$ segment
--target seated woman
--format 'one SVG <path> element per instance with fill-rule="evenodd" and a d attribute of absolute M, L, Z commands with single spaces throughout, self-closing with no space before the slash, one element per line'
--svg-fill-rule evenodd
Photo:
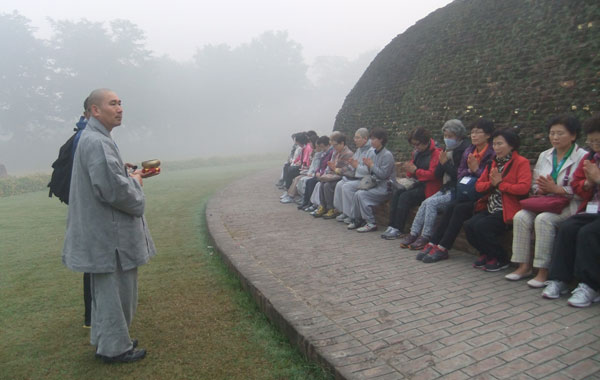
<path fill-rule="evenodd" d="M 299 175 L 301 170 L 309 168 L 313 149 L 309 143 L 309 139 L 306 133 L 303 132 L 296 134 L 295 141 L 298 147 L 297 151 L 299 150 L 298 154 L 285 172 L 284 177 L 284 183 L 285 189 L 289 190 L 294 179 Z M 287 191 L 281 196 L 282 199 L 287 196 Z"/>
<path fill-rule="evenodd" d="M 468 242 L 479 251 L 480 256 L 473 266 L 492 272 L 507 268 L 509 263 L 506 253 L 499 239 L 508 228 L 514 216 L 521 209 L 519 201 L 521 197 L 526 195 L 531 187 L 532 177 L 529 160 L 519 155 L 517 151 L 520 145 L 519 137 L 513 129 L 505 128 L 494 131 L 492 135 L 493 149 L 497 155 L 492 162 L 484 171 L 475 184 L 476 191 L 487 195 L 477 201 L 474 216 L 463 224 Z"/>
<path fill-rule="evenodd" d="M 576 213 L 579 203 L 579 196 L 574 197 L 570 182 L 581 159 L 588 153 L 584 150 L 579 148 L 575 142 L 579 135 L 582 126 L 574 116 L 562 115 L 551 119 L 546 125 L 552 147 L 540 154 L 534 169 L 532 191 L 533 195 L 555 195 L 569 197 L 571 201 L 560 214 L 549 212 L 537 213 L 522 209 L 515 215 L 513 223 L 514 227 L 513 232 L 512 261 L 519 264 L 518 269 L 504 277 L 509 280 L 515 281 L 530 276 L 532 272 L 531 257 L 531 238 L 532 232 L 535 228 L 535 244 L 533 266 L 538 269 L 537 276 L 526 283 L 530 286 L 536 288 L 544 287 L 547 278 L 551 257 L 552 248 L 558 223 Z"/>
<path fill-rule="evenodd" d="M 416 180 L 415 184 L 409 189 L 403 188 L 397 189 L 392 196 L 390 208 L 390 215 L 387 229 L 380 237 L 390 240 L 398 238 L 404 229 L 407 217 L 410 209 L 420 204 L 423 200 L 437 192 L 440 188 L 441 182 L 434 173 L 439 160 L 440 149 L 435 146 L 435 142 L 431 139 L 429 131 L 422 127 L 418 127 L 409 134 L 408 141 L 414 148 L 412 156 L 412 160 L 403 164 L 403 168 L 406 172 L 407 177 Z M 406 244 L 413 242 L 409 241 Z"/>
<path fill-rule="evenodd" d="M 317 140 L 317 144 L 323 144 L 323 155 L 321 156 L 319 164 L 316 169 L 314 176 L 304 181 L 305 182 L 304 186 L 303 203 L 297 208 L 309 212 L 315 211 L 319 203 L 320 202 L 310 202 L 314 194 L 319 192 L 318 188 L 320 185 L 319 179 L 325 172 L 328 166 L 328 162 L 331 160 L 334 150 L 330 144 L 330 140 L 329 136 L 322 136 Z"/>
<path fill-rule="evenodd" d="M 382 128 L 374 128 L 370 133 L 371 145 L 375 153 L 374 158 L 366 157 L 362 159 L 364 163 L 369 169 L 369 175 L 375 182 L 374 188 L 366 189 L 360 189 L 354 192 L 352 199 L 352 205 L 349 211 L 353 220 L 348 226 L 348 229 L 352 229 L 357 228 L 357 232 L 366 232 L 375 231 L 377 228 L 372 208 L 388 199 L 391 194 L 392 185 L 395 180 L 395 161 L 392 153 L 385 148 L 387 141 L 387 132 Z"/>
<path fill-rule="evenodd" d="M 448 121 L 442 126 L 442 131 L 446 148 L 439 156 L 439 162 L 435 170 L 435 176 L 442 181 L 442 186 L 440 190 L 422 202 L 415 217 L 410 231 L 410 235 L 406 238 L 406 241 L 414 240 L 408 244 L 409 249 L 420 250 L 424 248 L 429 242 L 437 215 L 439 209 L 448 203 L 455 197 L 455 193 L 457 176 L 457 169 L 461 161 L 464 151 L 471 144 L 465 139 L 466 133 L 466 129 L 460 120 L 453 119 Z M 401 243 L 401 247 L 407 247 Z"/>
<path fill-rule="evenodd" d="M 542 294 L 544 298 L 555 299 L 568 292 L 568 285 L 575 277 L 579 282 L 568 301 L 568 305 L 576 307 L 586 307 L 595 302 L 600 302 L 600 215 L 598 206 L 600 202 L 600 116 L 595 116 L 584 123 L 583 128 L 587 137 L 587 144 L 593 149 L 580 163 L 576 170 L 571 184 L 574 193 L 580 196 L 583 200 L 579 208 L 579 212 L 559 224 L 556 238 L 553 247 L 552 258 L 547 285 Z"/>
<path fill-rule="evenodd" d="M 433 263 L 450 258 L 447 250 L 451 249 L 465 221 L 472 217 L 474 205 L 478 195 L 475 191 L 475 183 L 495 155 L 491 142 L 491 135 L 494 129 L 493 121 L 481 118 L 470 125 L 471 146 L 464 151 L 457 173 L 457 177 L 462 186 L 456 188 L 456 198 L 444 207 L 440 220 L 436 227 L 429 243 L 417 254 L 416 259 L 421 260 L 425 263 Z"/>

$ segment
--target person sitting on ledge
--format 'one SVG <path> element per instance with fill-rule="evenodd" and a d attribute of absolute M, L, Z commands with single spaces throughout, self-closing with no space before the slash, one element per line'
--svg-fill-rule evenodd
<path fill-rule="evenodd" d="M 580 161 L 588 152 L 580 148 L 575 142 L 579 136 L 581 128 L 580 122 L 574 117 L 569 114 L 551 118 L 546 127 L 552 148 L 540 153 L 533 172 L 532 194 L 546 196 L 551 195 L 568 198 L 570 202 L 564 199 L 566 206 L 561 213 L 547 212 L 535 212 L 523 209 L 514 216 L 513 229 L 512 261 L 519 264 L 518 268 L 513 272 L 505 276 L 507 280 L 515 281 L 528 277 L 532 274 L 531 256 L 531 237 L 535 228 L 535 246 L 533 266 L 538 268 L 537 276 L 526 283 L 531 287 L 536 288 L 545 287 L 551 259 L 552 246 L 555 239 L 557 224 L 576 213 L 580 202 L 579 196 L 574 197 L 571 182 L 576 169 Z"/>
<path fill-rule="evenodd" d="M 496 153 L 494 160 L 484 171 L 475 184 L 476 191 L 486 195 L 478 200 L 475 206 L 475 214 L 463 224 L 468 242 L 479 251 L 480 257 L 472 266 L 491 272 L 499 271 L 508 267 L 509 263 L 506 253 L 499 239 L 512 223 L 514 216 L 521 208 L 519 200 L 528 193 L 532 181 L 532 177 L 529 160 L 519 155 L 517 151 L 520 145 L 520 138 L 512 128 L 503 128 L 492 132 L 493 149 Z"/>
<path fill-rule="evenodd" d="M 466 135 L 466 130 L 462 122 L 456 119 L 446 121 L 442 127 L 442 131 L 446 148 L 439 156 L 439 162 L 435 170 L 435 176 L 442 180 L 442 186 L 440 190 L 422 202 L 413 221 L 410 234 L 401 245 L 404 249 L 407 245 L 411 250 L 422 250 L 429 241 L 439 209 L 449 203 L 455 196 L 457 177 L 457 170 L 464 152 L 466 148 L 470 145 L 469 141 L 465 139 Z"/>
<path fill-rule="evenodd" d="M 296 134 L 295 141 L 298 147 L 297 150 L 299 153 L 288 168 L 284 175 L 284 186 L 287 191 L 282 194 L 281 199 L 285 198 L 290 187 L 295 177 L 299 175 L 301 170 L 308 169 L 312 155 L 313 148 L 309 143 L 309 139 L 307 134 L 303 132 Z"/>
<path fill-rule="evenodd" d="M 554 243 L 548 283 L 542 294 L 544 298 L 555 299 L 568 292 L 568 285 L 575 277 L 579 282 L 568 301 L 569 305 L 575 307 L 588 307 L 594 302 L 600 302 L 600 215 L 599 211 L 600 197 L 600 115 L 596 115 L 584 123 L 583 127 L 587 137 L 587 144 L 593 149 L 580 163 L 575 172 L 571 183 L 574 193 L 580 196 L 583 200 L 579 208 L 579 212 L 559 224 L 556 238 Z"/>
<path fill-rule="evenodd" d="M 300 173 L 293 181 L 287 193 L 287 197 L 281 198 L 280 203 L 291 203 L 295 201 L 295 197 L 299 199 L 298 203 L 302 205 L 303 203 L 303 197 L 305 190 L 307 180 L 314 177 L 320 165 L 322 157 L 324 156 L 329 144 L 329 137 L 324 136 L 327 142 L 319 144 L 319 139 L 316 139 L 314 144 L 315 148 L 312 152 L 311 163 L 308 169 Z M 297 208 L 300 209 L 305 206 L 302 206 Z"/>
<path fill-rule="evenodd" d="M 434 194 L 440 189 L 441 181 L 435 175 L 435 168 L 439 162 L 440 149 L 435 146 L 435 142 L 431 139 L 429 131 L 422 127 L 418 127 L 408 135 L 408 141 L 413 147 L 412 160 L 404 163 L 403 168 L 406 172 L 408 178 L 413 180 L 412 185 L 408 188 L 404 186 L 397 188 L 392 196 L 390 208 L 390 215 L 387 229 L 380 237 L 390 240 L 398 238 L 403 230 L 409 213 L 412 208 L 418 205 L 425 199 Z M 413 241 L 406 241 L 407 245 Z"/>
<path fill-rule="evenodd" d="M 372 208 L 385 201 L 390 197 L 392 186 L 395 181 L 395 162 L 393 154 L 385 147 L 388 139 L 386 130 L 382 128 L 374 128 L 370 135 L 372 148 L 374 153 L 374 158 L 366 157 L 362 159 L 369 171 L 366 178 L 374 182 L 373 187 L 366 189 L 361 189 L 359 185 L 356 192 L 353 195 L 351 208 L 349 212 L 353 219 L 351 223 L 348 225 L 348 229 L 352 229 L 357 228 L 357 232 L 366 232 L 375 231 L 377 228 Z"/>
<path fill-rule="evenodd" d="M 416 259 L 426 263 L 432 263 L 450 258 L 447 250 L 451 249 L 465 221 L 473 215 L 473 208 L 479 194 L 475 190 L 475 183 L 495 155 L 490 138 L 495 126 L 492 121 L 481 118 L 470 125 L 470 133 L 472 145 L 465 150 L 457 173 L 459 180 L 456 191 L 456 198 L 445 206 L 439 222 L 436 227 L 429 243 L 417 254 Z"/>
<path fill-rule="evenodd" d="M 291 151 L 282 169 L 282 172 L 278 181 L 275 186 L 280 189 L 285 189 L 285 183 L 284 179 L 288 169 L 291 164 L 296 160 L 298 156 L 301 152 L 301 150 L 298 150 L 298 146 L 296 142 L 296 137 L 297 133 L 293 133 L 291 137 L 294 143 L 291 149 Z"/>
<path fill-rule="evenodd" d="M 329 136 L 321 136 L 317 141 L 317 145 L 321 144 L 323 147 L 323 154 L 320 159 L 319 165 L 317 167 L 314 177 L 310 178 L 305 181 L 305 185 L 303 199 L 303 203 L 297 208 L 308 212 L 312 212 L 316 210 L 320 202 L 311 202 L 312 198 L 318 195 L 320 184 L 319 178 L 324 174 L 328 166 L 328 162 L 331 160 L 334 150 L 330 144 L 330 140 Z"/>
<path fill-rule="evenodd" d="M 372 160 L 375 156 L 375 152 L 371 147 L 371 143 L 369 140 L 369 132 L 367 128 L 359 128 L 355 133 L 354 138 L 354 142 L 357 148 L 351 161 L 350 162 L 354 170 L 352 177 L 344 176 L 336 185 L 333 202 L 337 221 L 351 223 L 350 219 L 352 204 L 352 199 L 358 188 L 360 181 L 364 176 L 369 175 L 369 167 L 364 163 L 364 158 L 368 158 Z"/>
<path fill-rule="evenodd" d="M 332 159 L 327 163 L 328 167 L 324 175 L 318 177 L 321 184 L 319 191 L 320 207 L 311 214 L 315 217 L 320 217 L 324 216 L 331 217 L 335 212 L 333 202 L 335 187 L 338 181 L 345 175 L 351 176 L 354 172 L 354 169 L 350 163 L 353 153 L 346 145 L 346 135 L 336 130 L 331 136 L 330 140 L 334 149 Z"/>

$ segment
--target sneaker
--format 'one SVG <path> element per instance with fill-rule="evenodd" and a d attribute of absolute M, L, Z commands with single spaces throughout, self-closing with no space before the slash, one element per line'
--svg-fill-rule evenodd
<path fill-rule="evenodd" d="M 344 222 L 345 219 L 348 218 L 345 214 L 342 213 L 336 217 L 336 221 L 340 222 Z"/>
<path fill-rule="evenodd" d="M 315 211 L 311 212 L 311 215 L 314 217 L 322 217 L 327 211 L 324 206 L 320 205 L 319 205 L 317 209 Z"/>
<path fill-rule="evenodd" d="M 586 284 L 581 281 L 576 288 L 572 292 L 572 296 L 568 300 L 568 305 L 575 307 L 587 307 L 591 305 L 591 303 L 600 302 L 600 294 Z"/>
<path fill-rule="evenodd" d="M 312 213 L 313 212 L 317 209 L 317 207 L 313 205 L 311 205 L 307 206 L 304 210 L 304 211 Z"/>
<path fill-rule="evenodd" d="M 280 201 L 280 202 L 285 204 L 290 203 L 294 202 L 293 201 L 293 198 L 286 194 L 286 196 L 281 198 Z"/>
<path fill-rule="evenodd" d="M 336 209 L 333 208 L 329 210 L 323 215 L 323 219 L 333 219 L 337 217 L 339 213 Z"/>
<path fill-rule="evenodd" d="M 434 263 L 439 261 L 444 260 L 449 258 L 449 254 L 447 249 L 442 249 L 436 246 L 428 255 L 423 258 L 422 262 L 425 263 Z"/>
<path fill-rule="evenodd" d="M 483 255 L 479 255 L 481 256 L 473 263 L 473 267 L 478 269 L 482 269 L 484 268 L 486 263 L 487 263 L 487 257 L 484 253 Z"/>
<path fill-rule="evenodd" d="M 397 229 L 393 227 L 389 227 L 391 228 L 390 231 L 386 231 L 385 233 L 381 235 L 381 237 L 387 240 L 393 240 L 399 237 L 400 233 L 401 232 Z"/>
<path fill-rule="evenodd" d="M 303 203 L 301 204 L 297 207 L 299 211 L 300 210 L 304 210 L 310 206 L 310 205 Z"/>
<path fill-rule="evenodd" d="M 416 260 L 418 260 L 420 261 L 434 249 L 434 245 L 431 243 L 427 243 L 422 249 L 416 256 Z"/>
<path fill-rule="evenodd" d="M 403 248 L 408 248 L 410 244 L 411 244 L 417 240 L 418 238 L 418 236 L 410 234 L 405 235 L 400 241 L 400 247 Z"/>
<path fill-rule="evenodd" d="M 301 205 L 305 204 L 302 202 L 304 202 L 303 197 L 300 196 L 293 200 L 297 205 Z"/>
<path fill-rule="evenodd" d="M 429 240 L 427 237 L 421 236 L 420 236 L 412 243 L 408 245 L 409 249 L 414 250 L 420 250 L 422 249 L 428 244 Z"/>
<path fill-rule="evenodd" d="M 384 232 L 381 235 L 380 234 L 381 238 L 385 238 L 384 237 L 385 234 L 390 232 L 393 228 L 394 227 L 388 226 Z"/>
<path fill-rule="evenodd" d="M 546 286 L 542 293 L 542 297 L 548 299 L 557 299 L 562 295 L 568 293 L 568 286 L 565 282 L 554 280 L 547 281 Z"/>
<path fill-rule="evenodd" d="M 377 226 L 375 224 L 371 223 L 368 223 L 363 226 L 357 229 L 356 231 L 360 233 L 376 231 L 377 230 Z"/>
<path fill-rule="evenodd" d="M 361 227 L 364 225 L 364 221 L 360 220 L 352 220 L 352 221 L 347 227 L 348 230 L 353 230 Z"/>
<path fill-rule="evenodd" d="M 351 224 L 352 222 L 352 218 L 348 217 L 347 217 L 342 221 L 346 224 Z"/>
<path fill-rule="evenodd" d="M 505 269 L 509 267 L 509 263 L 507 262 L 497 260 L 499 259 L 494 258 L 492 259 L 487 261 L 484 267 L 484 270 L 488 272 L 494 272 L 499 271 Z"/>

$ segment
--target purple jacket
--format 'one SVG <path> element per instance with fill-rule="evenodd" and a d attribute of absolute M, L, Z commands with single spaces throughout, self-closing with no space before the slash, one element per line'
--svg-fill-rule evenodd
<path fill-rule="evenodd" d="M 492 147 L 492 145 L 490 142 L 487 149 L 484 153 L 482 158 L 479 164 L 479 169 L 474 173 L 470 173 L 467 163 L 467 158 L 469 154 L 473 153 L 476 148 L 472 143 L 464 152 L 462 156 L 460 164 L 458 169 L 457 176 L 458 180 L 465 176 L 473 176 L 479 178 L 488 163 L 495 157 L 495 153 Z"/>
<path fill-rule="evenodd" d="M 334 150 L 333 146 L 330 146 L 329 148 L 322 157 L 320 163 L 320 164 L 315 174 L 323 175 L 328 166 L 327 167 L 327 163 L 331 160 Z"/>

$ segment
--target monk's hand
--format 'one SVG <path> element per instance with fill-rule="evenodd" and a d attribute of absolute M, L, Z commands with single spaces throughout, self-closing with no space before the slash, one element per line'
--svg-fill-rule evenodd
<path fill-rule="evenodd" d="M 355 169 L 357 168 L 359 163 L 357 159 L 352 158 L 350 161 L 351 166 Z"/>
<path fill-rule="evenodd" d="M 370 168 L 373 166 L 373 160 L 370 158 L 366 157 L 364 158 L 363 159 L 363 163 Z"/>
<path fill-rule="evenodd" d="M 142 175 L 141 170 L 138 169 L 128 175 L 131 175 L 129 176 L 137 180 L 141 186 L 143 186 L 143 182 L 142 180 L 143 176 Z"/>

